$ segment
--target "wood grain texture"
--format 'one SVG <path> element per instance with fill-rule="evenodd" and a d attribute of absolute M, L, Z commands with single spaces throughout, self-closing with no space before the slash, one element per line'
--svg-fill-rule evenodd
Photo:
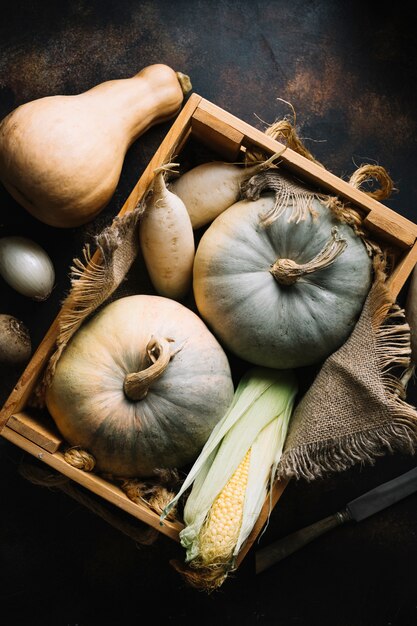
<path fill-rule="evenodd" d="M 183 526 L 179 523 L 165 521 L 161 525 L 159 515 L 150 510 L 146 505 L 137 504 L 128 498 L 117 486 L 112 484 L 95 474 L 82 471 L 68 464 L 64 459 L 63 454 L 59 452 L 51 453 L 32 442 L 6 425 L 1 435 L 7 440 L 72 480 L 108 501 L 174 540 L 178 542 L 178 534 Z"/>
<path fill-rule="evenodd" d="M 58 432 L 51 418 L 46 415 L 41 419 L 23 411 L 22 412 L 13 414 L 8 418 L 7 426 L 19 434 L 48 452 L 53 453 L 57 451 L 63 442 L 61 435 Z"/>
<path fill-rule="evenodd" d="M 367 225 L 372 228 L 375 223 L 377 229 L 377 234 L 387 233 L 388 239 L 400 247 L 408 248 L 413 245 L 417 237 L 417 224 L 397 214 L 389 208 L 337 176 L 289 148 L 281 154 L 280 161 L 289 171 L 311 183 L 318 188 L 328 192 L 336 194 L 349 201 L 371 215 Z M 199 107 L 211 115 L 220 117 L 225 123 L 242 133 L 245 137 L 244 144 L 248 147 L 255 146 L 260 149 L 265 149 L 271 154 L 281 151 L 285 146 L 227 112 L 220 110 L 218 106 L 206 100 L 202 100 Z"/>

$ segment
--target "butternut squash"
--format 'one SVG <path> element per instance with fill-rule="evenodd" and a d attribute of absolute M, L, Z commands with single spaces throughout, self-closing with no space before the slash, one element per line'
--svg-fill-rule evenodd
<path fill-rule="evenodd" d="M 21 105 L 4 118 L 0 125 L 0 180 L 15 200 L 40 221 L 52 226 L 66 228 L 79 226 L 90 221 L 108 204 L 116 189 L 127 150 L 136 139 L 152 126 L 174 117 L 181 107 L 184 95 L 192 88 L 188 77 L 163 64 L 155 64 L 146 67 L 131 78 L 106 81 L 81 94 L 69 96 L 57 95 L 41 98 Z"/>

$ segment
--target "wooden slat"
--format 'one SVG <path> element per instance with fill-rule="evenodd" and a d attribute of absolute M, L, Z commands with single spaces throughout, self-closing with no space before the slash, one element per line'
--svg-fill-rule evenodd
<path fill-rule="evenodd" d="M 206 111 L 198 107 L 192 117 L 192 132 L 195 137 L 207 146 L 221 154 L 224 159 L 230 161 L 235 161 L 238 159 L 244 135 L 239 131 Z"/>
<path fill-rule="evenodd" d="M 194 112 L 201 102 L 202 98 L 196 94 L 192 94 L 186 103 L 155 153 L 142 175 L 133 189 L 119 213 L 120 216 L 134 209 L 149 187 L 154 177 L 153 171 L 161 165 L 171 161 L 177 153 L 185 138 L 189 135 L 191 128 L 191 118 Z"/>
<path fill-rule="evenodd" d="M 282 164 L 295 174 L 307 180 L 322 189 L 341 196 L 355 204 L 367 213 L 375 212 L 369 226 L 376 224 L 376 214 L 380 224 L 383 218 L 386 225 L 395 224 L 395 232 L 387 232 L 399 248 L 410 248 L 417 239 L 417 225 L 384 205 L 360 190 L 356 188 L 324 168 L 289 148 L 287 148 L 280 158 Z M 198 108 L 218 118 L 245 136 L 244 143 L 249 146 L 255 146 L 272 154 L 282 150 L 285 146 L 229 113 L 202 98 Z"/>
<path fill-rule="evenodd" d="M 57 452 L 63 442 L 62 438 L 51 419 L 47 419 L 41 420 L 33 416 L 26 412 L 20 412 L 10 416 L 7 423 L 8 427 L 45 450 L 51 453 Z"/>
<path fill-rule="evenodd" d="M 37 380 L 45 365 L 54 347 L 58 331 L 58 320 L 59 316 L 57 316 L 51 325 L 42 341 L 39 345 L 11 393 L 4 404 L 0 412 L 0 435 L 10 416 L 23 410 L 27 404 Z"/>
<path fill-rule="evenodd" d="M 369 231 L 373 233 L 374 237 L 382 243 L 386 242 L 397 246 L 399 241 L 405 242 L 404 226 L 398 222 L 398 215 L 393 212 L 389 213 L 385 211 L 381 212 L 374 209 L 373 208 L 363 220 L 364 227 Z M 409 236 L 410 246 L 414 245 L 413 236 L 414 236 L 410 231 Z"/>
<path fill-rule="evenodd" d="M 417 262 L 417 242 L 408 253 L 404 253 L 402 257 L 396 265 L 387 280 L 393 300 L 396 300 L 400 292 L 404 286 Z"/>
<path fill-rule="evenodd" d="M 108 501 L 174 540 L 179 542 L 179 532 L 183 527 L 182 523 L 166 521 L 161 525 L 159 516 L 144 505 L 138 504 L 132 501 L 116 486 L 106 481 L 96 474 L 88 473 L 73 467 L 66 462 L 61 452 L 50 453 L 27 439 L 6 425 L 1 435 L 7 440 L 48 465 L 57 471 Z"/>

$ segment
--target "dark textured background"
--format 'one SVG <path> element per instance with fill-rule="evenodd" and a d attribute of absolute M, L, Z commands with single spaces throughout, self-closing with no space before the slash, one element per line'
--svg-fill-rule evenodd
<path fill-rule="evenodd" d="M 130 76 L 151 63 L 163 62 L 190 75 L 194 91 L 260 129 L 290 111 L 280 98 L 292 103 L 297 113 L 297 129 L 318 160 L 344 179 L 362 162 L 380 163 L 390 172 L 398 191 L 385 203 L 413 221 L 417 221 L 416 133 L 417 89 L 416 39 L 413 15 L 402 3 L 334 2 L 330 0 L 210 1 L 47 0 L 43 2 L 16 0 L 7 3 L 7 18 L 0 21 L 0 117 L 23 102 L 51 94 L 77 94 L 105 80 Z M 139 547 L 122 533 L 63 494 L 32 485 L 18 474 L 20 452 L 0 439 L 0 623 L 19 626 L 55 625 L 138 624 L 147 620 L 159 624 L 216 624 L 332 626 L 407 626 L 417 623 L 417 494 L 366 521 L 335 530 L 263 574 L 255 577 L 253 550 L 219 592 L 209 595 L 187 588 L 168 560 L 180 554 L 177 545 L 161 536 L 153 546 Z M 168 129 L 169 122 L 151 129 L 129 150 L 114 199 L 95 221 L 78 229 L 58 230 L 35 221 L 0 188 L 0 235 L 17 234 L 33 237 L 49 252 L 56 269 L 56 287 L 45 303 L 33 303 L 0 283 L 0 311 L 17 316 L 27 324 L 36 347 L 58 311 L 69 284 L 68 269 L 73 257 L 118 211 Z M 414 466 L 413 457 L 387 455 L 372 466 L 357 467 L 311 484 L 291 483 L 272 515 L 260 546 L 333 512 L 354 496 Z M 0 372 L 1 403 L 5 400 L 20 372 Z M 409 387 L 409 402 L 416 403 L 416 389 Z"/>

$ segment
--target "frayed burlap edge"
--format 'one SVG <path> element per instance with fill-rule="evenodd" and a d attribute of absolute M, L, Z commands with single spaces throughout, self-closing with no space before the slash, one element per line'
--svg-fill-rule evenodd
<path fill-rule="evenodd" d="M 288 223 L 293 222 L 297 224 L 305 220 L 310 214 L 314 220 L 318 215 L 313 205 L 313 200 L 317 200 L 331 212 L 337 220 L 350 226 L 357 236 L 361 237 L 370 255 L 380 248 L 370 240 L 363 227 L 363 218 L 358 211 L 347 203 L 342 201 L 339 197 L 312 190 L 292 176 L 276 168 L 274 168 L 253 175 L 241 185 L 241 198 L 254 201 L 258 200 L 263 192 L 271 190 L 274 194 L 274 204 L 271 209 L 262 216 L 262 225 L 266 227 L 281 217 L 288 211 L 287 218 Z M 374 177 L 381 181 L 381 188 L 369 196 L 381 198 L 388 197 L 392 189 L 392 181 L 383 167 L 376 170 L 376 166 L 368 165 L 363 165 L 355 171 L 349 182 L 355 187 L 359 189 L 362 180 Z"/>
<path fill-rule="evenodd" d="M 360 431 L 338 438 L 309 443 L 284 452 L 278 466 L 276 475 L 277 479 L 302 478 L 311 481 L 329 473 L 344 471 L 357 463 L 374 464 L 377 458 L 396 451 L 411 454 L 415 453 L 417 446 L 417 409 L 405 401 L 408 381 L 414 370 L 411 358 L 411 332 L 405 316 L 405 311 L 393 302 L 386 280 L 385 259 L 381 256 L 374 259 L 375 276 L 369 299 L 371 315 L 371 321 L 375 335 L 376 357 L 386 398 L 386 404 L 393 419 L 365 431 Z"/>
<path fill-rule="evenodd" d="M 59 359 L 71 338 L 89 316 L 93 313 L 110 297 L 125 278 L 139 251 L 139 238 L 136 226 L 145 208 L 141 203 L 138 207 L 122 216 L 117 216 L 110 225 L 95 237 L 96 256 L 92 256 L 90 243 L 85 244 L 82 254 L 83 260 L 77 258 L 73 260 L 73 265 L 70 269 L 71 289 L 63 303 L 58 321 L 59 327 L 54 349 L 41 379 L 35 389 L 31 399 L 32 406 L 43 407 L 45 393 L 52 380 Z"/>
<path fill-rule="evenodd" d="M 397 451 L 412 454 L 416 450 L 417 430 L 417 420 L 398 417 L 378 428 L 364 432 L 355 433 L 336 440 L 328 440 L 301 446 L 284 454 L 280 462 L 277 474 L 277 479 L 304 479 L 310 482 L 329 473 L 342 472 L 359 463 L 373 465 L 378 457 L 384 456 L 388 452 L 393 453 Z"/>

